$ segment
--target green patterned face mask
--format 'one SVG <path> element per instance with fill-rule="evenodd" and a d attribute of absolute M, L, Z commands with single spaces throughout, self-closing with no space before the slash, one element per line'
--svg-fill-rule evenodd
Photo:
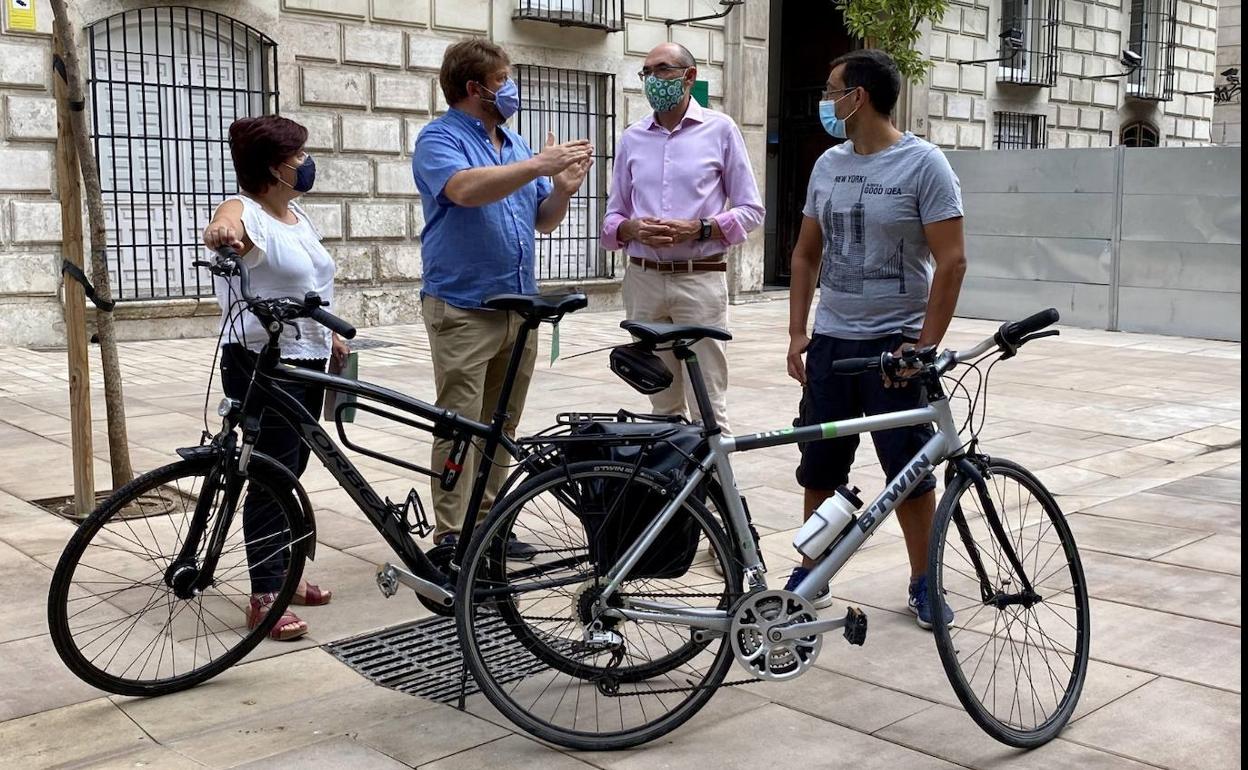
<path fill-rule="evenodd" d="M 648 75 L 645 80 L 645 92 L 650 106 L 657 112 L 666 112 L 673 109 L 680 103 L 684 93 L 684 78 L 661 79 L 655 75 Z"/>

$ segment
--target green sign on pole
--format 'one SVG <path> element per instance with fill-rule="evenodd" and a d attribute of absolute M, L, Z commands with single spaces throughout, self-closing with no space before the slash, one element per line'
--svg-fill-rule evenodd
<path fill-rule="evenodd" d="M 698 104 L 705 108 L 709 107 L 708 82 L 704 80 L 696 80 L 692 88 L 691 94 Z"/>

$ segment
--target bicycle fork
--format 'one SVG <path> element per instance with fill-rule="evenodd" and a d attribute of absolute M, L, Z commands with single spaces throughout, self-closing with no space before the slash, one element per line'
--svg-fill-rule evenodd
<path fill-rule="evenodd" d="M 1035 592 L 1024 567 L 1002 523 L 998 512 L 988 489 L 984 474 L 965 456 L 954 461 L 959 471 L 970 478 L 979 498 L 982 512 L 1007 561 L 1017 576 L 1023 590 L 1013 593 L 1007 593 L 994 586 L 988 575 L 960 504 L 956 504 L 952 513 L 952 520 L 965 547 L 980 583 L 981 597 L 984 604 L 992 604 L 1001 610 L 1010 605 L 1020 605 L 1030 607 L 1041 601 L 1042 597 Z"/>

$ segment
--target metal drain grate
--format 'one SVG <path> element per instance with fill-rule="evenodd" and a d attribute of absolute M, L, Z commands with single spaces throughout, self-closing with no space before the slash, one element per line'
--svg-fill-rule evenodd
<path fill-rule="evenodd" d="M 327 647 L 333 655 L 363 676 L 381 686 L 444 703 L 456 703 L 459 697 L 462 659 L 454 619 L 438 616 L 396 626 L 377 632 L 332 643 Z M 498 614 L 480 617 L 477 627 L 479 636 L 489 639 L 481 648 L 490 669 L 498 674 L 497 681 L 504 683 L 524 678 L 548 669 L 523 647 Z M 472 695 L 480 691 L 470 676 L 466 682 L 465 695 Z"/>
<path fill-rule="evenodd" d="M 398 343 L 383 340 L 363 338 L 357 337 L 348 343 L 351 350 L 356 351 L 397 346 Z"/>

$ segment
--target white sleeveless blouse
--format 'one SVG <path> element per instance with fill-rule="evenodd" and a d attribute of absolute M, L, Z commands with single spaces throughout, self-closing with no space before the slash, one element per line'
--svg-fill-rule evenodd
<path fill-rule="evenodd" d="M 301 298 L 309 291 L 314 291 L 333 308 L 333 282 L 336 266 L 331 256 L 322 244 L 320 235 L 299 205 L 293 201 L 290 206 L 298 221 L 294 224 L 287 224 L 269 215 L 257 201 L 245 195 L 235 195 L 225 200 L 239 200 L 243 205 L 243 224 L 254 248 L 242 258 L 249 268 L 251 292 L 258 297 L 291 296 Z M 239 304 L 231 305 L 241 299 L 236 278 L 229 279 L 214 278 L 216 294 L 222 310 L 222 344 L 239 343 L 254 351 L 259 351 L 267 340 L 267 335 L 258 319 Z M 281 335 L 281 357 L 296 359 L 324 359 L 329 357 L 333 334 L 314 320 L 303 318 L 296 321 L 298 335 L 288 326 Z"/>

